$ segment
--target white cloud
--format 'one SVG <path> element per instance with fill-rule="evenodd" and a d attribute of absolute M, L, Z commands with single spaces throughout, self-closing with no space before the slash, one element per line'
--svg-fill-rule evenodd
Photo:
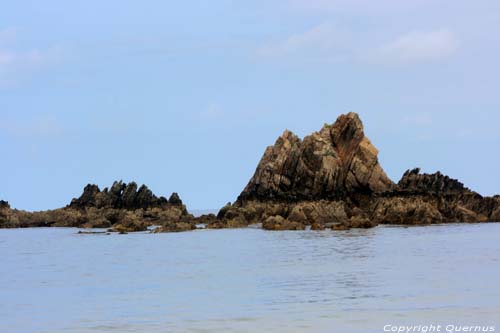
<path fill-rule="evenodd" d="M 26 80 L 39 70 L 49 67 L 57 63 L 62 57 L 62 49 L 57 46 L 45 49 L 35 49 L 27 51 L 20 51 L 4 50 L 0 49 L 0 89 L 16 86 L 22 81 Z"/>
<path fill-rule="evenodd" d="M 335 9 L 344 8 L 345 6 L 358 5 L 365 3 L 369 4 L 372 1 L 360 0 L 290 0 L 292 6 L 303 9 L 318 10 L 333 10 Z"/>
<path fill-rule="evenodd" d="M 0 50 L 0 71 L 3 66 L 6 66 L 13 62 L 15 57 L 14 56 L 11 52 L 5 51 Z"/>
<path fill-rule="evenodd" d="M 216 104 L 210 104 L 208 107 L 197 114 L 197 118 L 204 121 L 207 120 L 214 120 L 222 118 L 224 115 L 224 113 L 220 107 Z"/>
<path fill-rule="evenodd" d="M 304 32 L 294 34 L 285 39 L 265 46 L 258 50 L 259 55 L 267 57 L 298 56 L 302 58 L 318 58 L 324 60 L 337 60 L 345 55 L 349 48 L 349 33 L 336 27 L 332 24 L 328 23 L 323 23 L 312 28 Z"/>
<path fill-rule="evenodd" d="M 409 126 L 414 127 L 416 126 L 421 127 L 427 127 L 432 125 L 433 123 L 433 118 L 431 114 L 427 113 L 414 113 L 403 117 L 401 120 L 401 124 Z"/>
<path fill-rule="evenodd" d="M 12 28 L 6 28 L 0 30 L 0 47 L 2 44 L 6 44 L 11 41 L 14 40 L 17 34 L 17 33 L 16 29 Z"/>
<path fill-rule="evenodd" d="M 49 114 L 44 114 L 37 118 L 29 119 L 24 119 L 22 122 L 20 121 L 5 119 L 0 124 L 0 133 L 4 133 L 14 137 L 19 137 L 39 139 L 44 138 L 58 137 L 64 134 L 65 129 L 61 122 L 54 116 Z"/>
<path fill-rule="evenodd" d="M 44 49 L 34 49 L 27 51 L 19 51 L 8 49 L 0 49 L 0 74 L 2 70 L 17 69 L 21 67 L 30 67 L 48 64 L 53 63 L 58 61 L 62 55 L 62 48 L 58 46 L 54 46 Z"/>
<path fill-rule="evenodd" d="M 15 44 L 16 30 L 12 28 L 0 30 L 0 88 L 4 87 L 8 87 L 16 83 L 22 78 L 26 78 L 26 76 L 41 68 L 57 63 L 62 57 L 62 48 L 59 46 L 53 46 L 44 48 L 21 49 L 9 44 Z"/>
<path fill-rule="evenodd" d="M 457 51 L 460 43 L 457 37 L 450 31 L 446 29 L 435 30 L 437 31 L 423 32 L 413 32 L 406 34 L 375 49 L 363 56 L 369 62 L 385 64 L 406 64 L 437 61 L 450 57 Z"/>
<path fill-rule="evenodd" d="M 329 12 L 347 12 L 364 13 L 372 15 L 377 14 L 383 14 L 399 12 L 410 12 L 416 9 L 436 4 L 434 0 L 414 0 L 410 1 L 392 0 L 320 0 L 289 0 L 290 5 L 294 8 L 301 11 L 310 11 L 322 13 Z"/>
<path fill-rule="evenodd" d="M 294 34 L 285 39 L 269 43 L 258 50 L 258 55 L 265 57 L 287 58 L 302 61 L 308 61 L 312 60 L 321 62 L 348 61 L 355 62 L 359 61 L 374 64 L 383 64 L 396 65 L 438 61 L 452 56 L 459 48 L 459 40 L 451 31 L 446 29 L 424 32 L 410 32 L 374 48 L 369 45 L 370 32 L 364 33 L 342 29 L 328 22 L 323 23 L 303 32 Z"/>

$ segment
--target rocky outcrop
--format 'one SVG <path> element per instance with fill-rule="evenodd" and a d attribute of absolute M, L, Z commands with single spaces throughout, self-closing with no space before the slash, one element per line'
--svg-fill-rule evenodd
<path fill-rule="evenodd" d="M 156 197 L 146 185 L 138 186 L 135 182 L 125 183 L 120 181 L 113 183 L 110 189 L 106 188 L 101 191 L 97 185 L 89 184 L 85 187 L 81 196 L 72 200 L 68 206 L 59 209 L 35 212 L 28 212 L 11 209 L 7 202 L 0 202 L 0 227 L 6 228 L 25 227 L 52 226 L 95 228 L 107 228 L 111 231 L 122 232 L 146 231 L 151 225 L 169 226 L 182 220 L 188 220 L 194 218 L 187 211 L 178 194 L 174 192 L 168 200 L 164 197 Z"/>
<path fill-rule="evenodd" d="M 500 196 L 496 195 L 498 196 L 493 197 L 494 205 L 493 203 L 493 208 L 491 211 L 490 220 L 493 221 L 500 221 Z"/>
<path fill-rule="evenodd" d="M 95 228 L 109 228 L 110 232 L 146 231 L 153 225 L 160 226 L 151 232 L 172 232 L 195 230 L 198 224 L 204 224 L 210 229 L 246 227 L 250 224 L 261 224 L 265 230 L 302 230 L 308 228 L 315 230 L 344 230 L 352 228 L 370 228 L 382 224 L 404 224 L 408 225 L 457 222 L 473 222 L 500 221 L 500 196 L 485 197 L 465 187 L 462 183 L 440 173 L 422 174 L 419 169 L 407 170 L 397 185 L 389 179 L 379 164 L 377 150 L 365 135 L 362 123 L 357 114 L 351 112 L 340 116 L 333 125 L 324 125 L 321 130 L 301 139 L 287 129 L 277 140 L 274 145 L 267 148 L 251 179 L 233 204 L 229 203 L 220 210 L 217 215 L 209 214 L 195 218 L 188 213 L 177 193 L 173 192 L 169 199 L 155 196 L 145 185 L 139 186 L 135 183 L 114 182 L 111 187 L 102 190 L 96 185 L 88 184 L 81 195 L 64 208 L 49 211 L 32 213 L 11 209 L 7 202 L 0 200 L 0 227 L 65 226 Z"/>
<path fill-rule="evenodd" d="M 377 157 L 378 151 L 364 134 L 363 126 L 357 114 L 351 113 L 342 116 L 332 125 L 325 125 L 321 130 L 310 135 L 301 140 L 294 134 L 287 130 L 278 138 L 274 145 L 267 148 L 252 178 L 237 200 L 243 202 L 249 200 L 277 200 L 294 201 L 327 199 L 332 200 L 344 200 L 362 195 L 371 195 L 389 190 L 395 185 L 386 175 L 380 166 Z"/>
<path fill-rule="evenodd" d="M 126 183 L 120 182 L 114 182 L 110 188 L 105 188 L 101 191 L 97 185 L 92 184 L 88 184 L 80 197 L 72 200 L 69 206 L 71 208 L 85 208 L 89 207 L 123 209 L 131 210 L 136 209 L 144 209 L 160 207 L 175 206 L 182 206 L 182 202 L 177 193 L 173 192 L 169 200 L 164 197 L 156 197 L 148 187 L 144 185 L 139 187 L 135 182 Z"/>
<path fill-rule="evenodd" d="M 327 228 L 340 229 L 347 229 L 351 227 L 373 227 L 377 224 L 369 219 L 370 213 L 360 208 L 374 197 L 398 187 L 387 176 L 378 162 L 378 151 L 365 135 L 362 123 L 357 114 L 350 113 L 340 116 L 334 124 L 325 126 L 319 131 L 307 136 L 302 140 L 287 129 L 277 140 L 274 145 L 267 148 L 253 176 L 234 204 L 223 208 L 218 215 L 219 219 L 230 221 L 238 220 L 240 225 L 263 221 L 263 228 L 271 230 L 302 229 L 306 226 L 319 230 Z"/>
<path fill-rule="evenodd" d="M 279 215 L 275 215 L 277 216 L 271 216 L 267 218 L 266 219 L 262 224 L 263 229 L 270 230 L 303 230 L 305 229 L 305 225 L 299 222 L 296 222 L 288 220 Z"/>
<path fill-rule="evenodd" d="M 453 222 L 479 222 L 500 220 L 500 201 L 498 197 L 486 198 L 466 188 L 462 183 L 438 172 L 433 174 L 421 174 L 419 169 L 408 170 L 396 185 L 388 178 L 378 162 L 378 151 L 364 134 L 363 126 L 357 114 L 349 113 L 340 116 L 333 125 L 325 125 L 320 131 L 307 136 L 302 140 L 287 129 L 277 140 L 274 145 L 267 148 L 253 176 L 234 204 L 225 206 L 218 214 L 218 221 L 212 223 L 218 227 L 241 226 L 259 222 L 263 222 L 263 228 L 268 230 L 301 229 L 307 226 L 319 230 L 327 228 L 342 230 L 353 228 L 369 228 L 381 224 L 423 224 Z"/>
<path fill-rule="evenodd" d="M 371 218 L 378 223 L 401 224 L 424 224 L 458 222 L 491 222 L 500 221 L 499 217 L 496 212 L 500 206 L 500 202 L 497 197 L 485 197 L 467 188 L 460 182 L 438 172 L 431 174 L 420 174 L 420 169 L 416 168 L 405 172 L 397 187 L 392 191 L 384 193 L 382 197 L 373 201 Z"/>
<path fill-rule="evenodd" d="M 455 179 L 449 178 L 449 177 L 438 172 L 431 174 L 420 174 L 420 168 L 416 168 L 411 170 L 407 170 L 399 182 L 397 189 L 408 193 L 417 194 L 443 194 L 452 193 L 456 194 L 465 193 L 472 193 L 472 191 L 465 187 L 462 183 Z"/>
<path fill-rule="evenodd" d="M 27 212 L 22 210 L 12 209 L 7 201 L 0 200 L 0 228 L 7 228 L 30 227 L 47 227 L 52 225 L 51 219 L 39 218 L 34 218 L 32 213 Z"/>

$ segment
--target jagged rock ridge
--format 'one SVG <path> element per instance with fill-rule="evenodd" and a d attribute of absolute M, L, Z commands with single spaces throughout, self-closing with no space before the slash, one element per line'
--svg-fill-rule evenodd
<path fill-rule="evenodd" d="M 11 209 L 7 202 L 0 200 L 0 227 L 6 228 L 48 226 L 82 227 L 89 228 L 110 228 L 114 231 L 124 232 L 133 231 L 143 231 L 152 225 L 160 225 L 163 230 L 174 231 L 195 229 L 195 223 L 192 215 L 188 213 L 178 194 L 174 192 L 168 200 L 164 197 L 158 197 L 145 185 L 138 187 L 135 182 L 125 183 L 117 180 L 110 188 L 106 188 L 101 191 L 97 185 L 89 184 L 85 187 L 81 196 L 72 200 L 70 204 L 62 208 L 38 212 L 29 212 Z"/>
<path fill-rule="evenodd" d="M 132 209 L 141 209 L 173 205 L 183 205 L 177 193 L 173 192 L 168 201 L 164 196 L 159 197 L 155 196 L 149 188 L 145 185 L 138 186 L 135 182 L 125 183 L 121 181 L 115 181 L 109 189 L 105 188 L 101 191 L 97 185 L 89 184 L 85 187 L 81 196 L 72 200 L 69 207 L 76 208 L 94 207 L 99 208 Z"/>
<path fill-rule="evenodd" d="M 431 174 L 420 174 L 420 168 L 411 169 L 406 171 L 401 179 L 398 183 L 398 190 L 416 193 L 466 193 L 464 192 L 472 193 L 472 191 L 467 188 L 460 182 L 438 172 Z"/>

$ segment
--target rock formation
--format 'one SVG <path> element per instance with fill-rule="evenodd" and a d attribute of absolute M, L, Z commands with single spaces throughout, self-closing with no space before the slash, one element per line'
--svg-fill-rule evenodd
<path fill-rule="evenodd" d="M 457 222 L 487 222 L 500 221 L 500 196 L 484 197 L 464 187 L 462 183 L 438 172 L 433 174 L 421 174 L 419 169 L 407 170 L 397 185 L 389 179 L 378 162 L 378 152 L 364 133 L 362 122 L 357 114 L 349 113 L 339 117 L 333 125 L 324 125 L 321 130 L 301 139 L 287 129 L 277 140 L 274 145 L 267 148 L 253 176 L 234 204 L 228 203 L 217 215 L 209 214 L 195 218 L 188 213 L 177 193 L 173 193 L 169 199 L 155 196 L 145 185 L 138 187 L 136 183 L 115 182 L 111 187 L 101 190 L 95 185 L 88 184 L 79 198 L 73 199 L 69 205 L 63 208 L 49 211 L 32 213 L 11 209 L 7 202 L 0 200 L 0 227 L 66 226 L 79 227 L 100 227 L 123 233 L 133 231 L 143 231 L 153 225 L 159 225 L 155 232 L 186 231 L 196 229 L 198 223 L 212 229 L 245 227 L 253 223 L 262 223 L 262 228 L 270 230 L 302 230 L 308 227 L 315 230 L 331 229 L 370 228 L 380 224 L 423 224 Z"/>
<path fill-rule="evenodd" d="M 267 148 L 253 176 L 234 204 L 225 206 L 218 214 L 218 221 L 212 222 L 216 227 L 245 225 L 262 221 L 264 229 L 275 230 L 289 229 L 293 230 L 302 229 L 308 225 L 313 229 L 331 228 L 338 230 L 353 228 L 369 228 L 381 223 L 394 224 L 426 224 L 431 223 L 500 221 L 500 197 L 485 198 L 466 188 L 459 182 L 441 174 L 420 174 L 419 168 L 407 171 L 397 185 L 388 178 L 378 162 L 378 151 L 364 134 L 362 123 L 357 114 L 349 113 L 340 116 L 333 125 L 325 125 L 320 131 L 307 136 L 302 140 L 287 130 L 278 138 L 274 145 Z"/>
<path fill-rule="evenodd" d="M 19 227 L 56 226 L 94 228 L 110 228 L 110 231 L 124 232 L 139 231 L 145 231 L 150 225 L 159 225 L 170 231 L 175 231 L 179 222 L 184 222 L 194 228 L 195 224 L 192 215 L 188 213 L 177 193 L 173 193 L 169 199 L 155 196 L 147 186 L 143 185 L 139 187 L 133 182 L 127 184 L 121 181 L 113 183 L 110 189 L 106 188 L 101 191 L 97 185 L 89 184 L 85 187 L 81 196 L 72 200 L 68 206 L 59 209 L 37 212 L 28 212 L 11 209 L 8 203 L 0 200 L 0 227 L 6 228 Z M 178 226 L 182 230 L 186 230 L 186 226 L 182 224 Z"/>
<path fill-rule="evenodd" d="M 284 200 L 288 201 L 313 200 L 345 200 L 350 197 L 354 197 L 387 191 L 394 187 L 393 183 L 386 175 L 380 166 L 377 159 L 378 151 L 364 134 L 362 124 L 357 114 L 350 113 L 340 116 L 332 126 L 326 125 L 318 132 L 313 133 L 301 140 L 294 134 L 287 130 L 279 137 L 274 145 L 267 148 L 252 178 L 239 197 L 237 201 L 260 200 Z"/>
<path fill-rule="evenodd" d="M 420 169 L 416 168 L 405 172 L 397 187 L 392 191 L 384 193 L 383 197 L 373 200 L 371 218 L 375 221 L 381 223 L 404 224 L 422 224 L 456 222 L 488 222 L 500 221 L 500 217 L 497 213 L 500 206 L 500 197 L 483 197 L 479 194 L 467 188 L 457 180 L 444 175 L 439 172 L 432 174 L 421 174 Z"/>
<path fill-rule="evenodd" d="M 79 208 L 90 207 L 103 208 L 126 209 L 130 210 L 172 206 L 182 206 L 182 202 L 175 191 L 168 200 L 164 197 L 156 197 L 147 186 L 143 185 L 139 187 L 134 181 L 127 184 L 120 181 L 114 182 L 110 188 L 105 188 L 101 191 L 97 185 L 89 184 L 85 187 L 81 196 L 72 200 L 69 206 L 71 208 Z"/>

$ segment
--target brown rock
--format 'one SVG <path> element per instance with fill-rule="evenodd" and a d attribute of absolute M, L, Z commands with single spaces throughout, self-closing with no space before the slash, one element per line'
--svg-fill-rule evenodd
<path fill-rule="evenodd" d="M 407 198 L 396 197 L 394 198 L 378 200 L 377 207 L 373 213 L 373 218 L 377 223 L 390 224 L 422 224 L 443 223 L 443 217 L 435 204 L 426 200 L 426 198 L 418 197 Z"/>
<path fill-rule="evenodd" d="M 500 198 L 499 196 L 498 204 L 496 208 L 492 210 L 492 212 L 489 219 L 492 222 L 500 222 Z"/>
<path fill-rule="evenodd" d="M 350 228 L 350 226 L 344 223 L 336 223 L 331 226 L 332 231 L 333 230 L 340 231 L 345 230 L 349 230 Z"/>
<path fill-rule="evenodd" d="M 316 228 L 329 227 L 340 229 L 355 227 L 366 228 L 375 226 L 379 223 L 396 224 L 425 224 L 449 222 L 477 222 L 500 219 L 499 198 L 485 198 L 463 186 L 460 182 L 438 172 L 433 174 L 421 174 L 419 169 L 408 170 L 396 185 L 387 177 L 377 160 L 378 151 L 364 134 L 363 126 L 357 114 L 351 113 L 340 116 L 333 125 L 326 125 L 319 131 L 307 136 L 302 140 L 287 129 L 277 140 L 274 145 L 267 148 L 253 176 L 234 204 L 225 206 L 218 214 L 218 218 L 230 220 L 243 217 L 249 223 L 264 221 L 263 228 L 279 229 L 291 222 Z M 275 216 L 281 216 L 285 221 L 277 221 Z M 213 224 L 221 226 L 226 224 Z"/>
<path fill-rule="evenodd" d="M 352 216 L 348 224 L 349 228 L 372 228 L 378 225 L 378 223 L 367 218 L 362 216 Z"/>
<path fill-rule="evenodd" d="M 303 224 L 308 224 L 308 218 L 304 211 L 304 207 L 301 205 L 295 205 L 290 213 L 287 218 L 289 221 L 296 222 Z"/>
<path fill-rule="evenodd" d="M 350 195 L 378 193 L 391 189 L 394 185 L 390 179 L 386 176 L 379 164 L 377 157 L 378 151 L 365 136 L 362 124 L 357 114 L 350 113 L 339 117 L 333 125 L 325 125 L 321 130 L 310 135 L 301 140 L 294 134 L 287 130 L 279 137 L 274 146 L 267 148 L 252 178 L 239 197 L 238 201 L 244 201 L 252 199 L 265 200 L 279 199 L 288 201 L 330 199 L 344 199 Z"/>
<path fill-rule="evenodd" d="M 263 223 L 262 225 L 263 229 L 268 230 L 303 230 L 305 229 L 305 225 L 301 224 L 301 223 L 289 221 L 283 218 L 282 216 L 276 215 L 277 216 L 272 216 L 267 218 Z"/>
<path fill-rule="evenodd" d="M 146 231 L 148 226 L 141 217 L 133 212 L 127 212 L 122 215 L 117 223 L 112 226 L 111 230 L 118 232 L 129 232 Z"/>
<path fill-rule="evenodd" d="M 325 230 L 326 228 L 325 224 L 317 223 L 313 223 L 311 226 L 311 230 Z"/>
<path fill-rule="evenodd" d="M 66 227 L 101 228 L 110 228 L 125 232 L 138 231 L 144 231 L 149 225 L 167 223 L 192 218 L 188 212 L 177 194 L 173 193 L 169 201 L 163 197 L 157 197 L 144 185 L 138 187 L 135 181 L 127 184 L 120 181 L 114 182 L 109 191 L 106 187 L 102 192 L 98 186 L 90 184 L 85 187 L 81 196 L 72 200 L 70 204 L 63 208 L 46 211 L 34 212 L 19 211 L 10 208 L 7 202 L 0 202 L 0 228 L 51 226 Z"/>

